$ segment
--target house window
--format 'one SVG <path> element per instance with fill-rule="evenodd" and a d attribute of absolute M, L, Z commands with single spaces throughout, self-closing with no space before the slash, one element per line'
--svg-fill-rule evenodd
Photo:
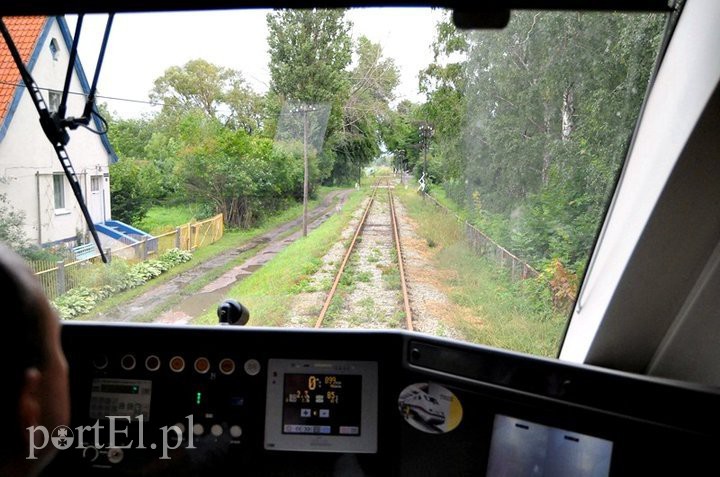
<path fill-rule="evenodd" d="M 90 184 L 91 192 L 96 192 L 100 191 L 100 186 L 102 178 L 102 176 L 91 176 L 91 182 Z"/>
<path fill-rule="evenodd" d="M 48 91 L 48 110 L 51 112 L 56 112 L 58 111 L 61 99 L 61 93 L 57 91 Z"/>
<path fill-rule="evenodd" d="M 50 54 L 53 56 L 53 60 L 57 61 L 58 53 L 60 51 L 60 47 L 58 47 L 57 41 L 54 37 L 50 42 Z"/>
<path fill-rule="evenodd" d="M 53 37 L 50 42 L 49 47 L 53 60 L 57 61 L 58 59 L 59 48 L 57 40 Z"/>
<path fill-rule="evenodd" d="M 54 203 L 55 209 L 64 209 L 65 207 L 64 187 L 65 183 L 63 174 L 53 174 Z"/>

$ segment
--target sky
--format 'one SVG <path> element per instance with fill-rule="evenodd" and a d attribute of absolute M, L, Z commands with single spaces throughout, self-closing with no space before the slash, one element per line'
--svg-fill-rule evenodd
<path fill-rule="evenodd" d="M 120 14 L 115 16 L 98 86 L 98 95 L 146 101 L 155 79 L 171 66 L 182 65 L 193 59 L 202 58 L 215 64 L 241 71 L 248 83 L 258 92 L 266 92 L 270 81 L 268 63 L 266 15 L 270 10 L 230 11 L 134 14 Z M 348 11 L 348 17 L 353 24 L 352 35 L 356 40 L 361 34 L 382 44 L 385 56 L 393 58 L 401 73 L 399 86 L 396 90 L 397 99 L 422 100 L 418 92 L 418 72 L 433 60 L 431 48 L 435 23 L 441 18 L 442 12 L 438 10 L 411 8 L 368 8 Z M 107 15 L 88 15 L 84 18 L 79 47 L 79 54 L 88 79 L 92 79 Z M 140 116 L 158 109 L 146 104 L 100 98 L 99 102 L 106 102 L 111 112 L 126 118 Z M 72 33 L 75 29 L 76 17 L 67 17 Z"/>

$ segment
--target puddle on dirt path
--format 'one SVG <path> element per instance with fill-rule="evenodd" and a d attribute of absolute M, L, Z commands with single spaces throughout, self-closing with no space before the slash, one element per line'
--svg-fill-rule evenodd
<path fill-rule="evenodd" d="M 214 309 L 226 298 L 230 288 L 244 279 L 260 268 L 278 253 L 284 246 L 279 248 L 275 247 L 260 253 L 239 266 L 235 267 L 204 287 L 198 292 L 187 297 L 168 311 L 160 315 L 155 321 L 156 323 L 179 324 L 186 324 L 196 317 L 203 315 L 209 310 Z"/>
<path fill-rule="evenodd" d="M 227 297 L 226 295 L 230 288 L 236 281 L 224 287 L 210 292 L 202 293 L 198 293 L 186 298 L 171 310 L 164 313 L 155 320 L 155 323 L 164 324 L 187 324 L 195 317 L 203 315 L 209 310 L 216 309 L 219 304 Z M 237 277 L 239 281 L 250 274 Z"/>

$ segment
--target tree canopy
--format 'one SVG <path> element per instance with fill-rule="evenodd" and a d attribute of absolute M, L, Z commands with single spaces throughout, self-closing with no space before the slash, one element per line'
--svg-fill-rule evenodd
<path fill-rule="evenodd" d="M 421 86 L 428 100 L 422 107 L 425 119 L 436 126 L 432 149 L 437 166 L 435 182 L 442 185 L 455 200 L 473 210 L 479 225 L 499 242 L 537 265 L 555 258 L 579 272 L 583 267 L 626 150 L 652 70 L 663 26 L 662 16 L 594 13 L 519 12 L 504 30 L 497 32 L 460 32 L 447 20 L 438 25 L 434 45 L 435 61 L 421 73 Z"/>
<path fill-rule="evenodd" d="M 352 42 L 349 32 L 351 25 L 345 18 L 345 10 L 327 10 L 308 9 L 304 10 L 280 10 L 267 15 L 267 22 L 269 31 L 268 42 L 270 57 L 269 67 L 272 81 L 272 89 L 284 99 L 302 102 L 308 104 L 341 100 L 348 87 L 348 79 L 345 69 L 351 62 Z"/>
<path fill-rule="evenodd" d="M 169 118 L 176 118 L 190 111 L 197 110 L 209 117 L 220 121 L 232 129 L 243 129 L 250 134 L 262 126 L 263 112 L 262 96 L 252 90 L 248 85 L 239 71 L 218 66 L 201 59 L 194 59 L 181 66 L 174 66 L 167 69 L 164 74 L 155 80 L 150 96 L 150 100 L 163 104 L 163 114 Z"/>

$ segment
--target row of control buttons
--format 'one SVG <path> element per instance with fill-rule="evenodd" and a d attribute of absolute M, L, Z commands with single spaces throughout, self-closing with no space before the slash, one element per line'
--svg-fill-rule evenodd
<path fill-rule="evenodd" d="M 230 375 L 234 373 L 236 369 L 236 365 L 234 360 L 229 358 L 224 358 L 218 362 L 218 370 L 225 375 Z M 205 357 L 197 357 L 193 364 L 193 369 L 200 374 L 205 374 L 209 372 L 211 368 L 211 364 L 209 359 Z M 186 364 L 185 359 L 180 356 L 174 356 L 169 361 L 169 367 L 172 372 L 179 373 L 185 370 Z M 159 370 L 162 364 L 160 358 L 156 355 L 148 355 L 144 363 L 146 370 L 154 372 Z M 137 365 L 137 360 L 133 354 L 126 354 L 121 358 L 120 363 L 121 368 L 127 371 L 135 369 Z M 244 364 L 243 368 L 246 373 L 251 376 L 257 375 L 261 369 L 260 363 L 254 359 L 249 359 Z M 94 359 L 93 362 L 94 367 L 99 370 L 105 369 L 108 365 L 108 361 L 107 357 L 103 355 Z"/>
<path fill-rule="evenodd" d="M 236 424 L 229 427 L 228 431 L 230 436 L 236 440 L 242 436 L 242 427 Z M 219 424 L 213 424 L 210 428 L 210 434 L 215 437 L 219 437 L 223 435 L 224 431 L 223 427 Z M 199 437 L 205 434 L 205 426 L 200 423 L 195 423 L 192 430 L 194 435 Z M 177 423 L 175 426 L 179 428 L 182 434 L 185 434 L 186 429 L 183 423 Z"/>
<path fill-rule="evenodd" d="M 106 452 L 108 462 L 112 464 L 117 464 L 121 462 L 125 456 L 122 448 L 108 448 Z M 89 445 L 83 448 L 82 457 L 91 462 L 95 462 L 98 458 L 101 452 L 96 447 Z M 236 424 L 229 427 L 228 432 L 231 438 L 238 439 L 242 436 L 242 427 Z M 220 424 L 213 424 L 210 428 L 210 434 L 215 437 L 221 437 L 225 431 Z M 205 435 L 205 428 L 203 424 L 195 423 L 192 430 L 195 437 L 199 437 Z M 175 425 L 179 429 L 181 434 L 185 435 L 186 427 L 182 422 Z M 155 448 L 153 443 L 150 448 Z"/>

